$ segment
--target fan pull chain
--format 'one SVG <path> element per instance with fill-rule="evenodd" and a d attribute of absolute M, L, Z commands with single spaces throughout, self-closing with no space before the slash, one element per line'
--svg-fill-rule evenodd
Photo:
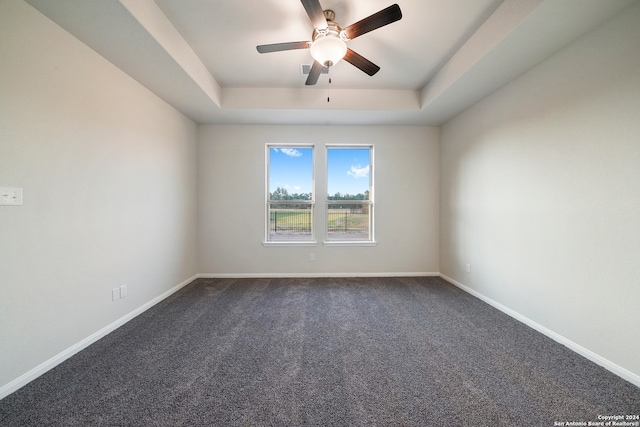
<path fill-rule="evenodd" d="M 327 95 L 328 95 L 327 97 L 327 101 L 329 104 L 330 100 L 330 86 L 328 86 Z M 330 85 L 332 81 L 331 82 L 331 78 L 329 75 L 329 82 L 328 80 L 329 85 Z"/>

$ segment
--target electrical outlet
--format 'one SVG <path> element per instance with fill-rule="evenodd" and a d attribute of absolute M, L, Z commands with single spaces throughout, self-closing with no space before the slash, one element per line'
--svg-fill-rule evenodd
<path fill-rule="evenodd" d="M 314 253 L 310 253 L 309 257 L 309 261 L 311 262 L 315 261 L 315 255 Z"/>
<path fill-rule="evenodd" d="M 23 188 L 7 187 L 0 187 L 0 205 L 11 206 L 16 206 L 23 205 Z"/>
<path fill-rule="evenodd" d="M 469 273 L 471 272 L 471 264 L 467 263 L 466 266 L 466 272 Z"/>
<path fill-rule="evenodd" d="M 125 285 L 120 286 L 120 297 L 123 298 L 127 296 L 128 290 L 126 283 Z"/>
<path fill-rule="evenodd" d="M 112 301 L 115 301 L 120 299 L 121 295 L 121 290 L 119 287 L 117 288 L 112 289 Z"/>

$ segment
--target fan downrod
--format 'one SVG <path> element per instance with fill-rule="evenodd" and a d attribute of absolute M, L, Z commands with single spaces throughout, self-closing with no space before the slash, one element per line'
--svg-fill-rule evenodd
<path fill-rule="evenodd" d="M 327 21 L 333 21 L 335 18 L 335 12 L 332 10 L 328 9 L 323 11 L 324 16 Z"/>

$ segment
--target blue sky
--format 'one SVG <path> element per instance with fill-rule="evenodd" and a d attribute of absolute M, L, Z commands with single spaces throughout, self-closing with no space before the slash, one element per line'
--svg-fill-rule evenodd
<path fill-rule="evenodd" d="M 336 193 L 355 195 L 359 193 L 364 194 L 369 188 L 370 148 L 335 148 L 327 150 L 328 184 L 328 194 L 332 196 Z"/>
<path fill-rule="evenodd" d="M 333 195 L 337 192 L 344 194 L 354 194 L 363 193 L 369 189 L 369 148 L 328 149 L 327 155 L 328 173 L 328 194 Z M 270 172 L 269 191 L 272 192 L 278 187 L 286 188 L 289 194 L 311 192 L 313 176 L 312 175 L 313 167 L 312 148 L 300 147 L 296 148 L 270 148 Z"/>

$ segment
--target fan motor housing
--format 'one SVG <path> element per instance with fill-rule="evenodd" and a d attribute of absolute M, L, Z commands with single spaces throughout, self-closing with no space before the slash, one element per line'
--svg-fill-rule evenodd
<path fill-rule="evenodd" d="M 314 41 L 319 37 L 329 36 L 338 37 L 344 39 L 342 31 L 343 29 L 336 23 L 332 20 L 335 18 L 335 13 L 331 10 L 324 10 L 324 15 L 327 21 L 327 29 L 314 29 L 312 36 L 312 41 Z"/>

